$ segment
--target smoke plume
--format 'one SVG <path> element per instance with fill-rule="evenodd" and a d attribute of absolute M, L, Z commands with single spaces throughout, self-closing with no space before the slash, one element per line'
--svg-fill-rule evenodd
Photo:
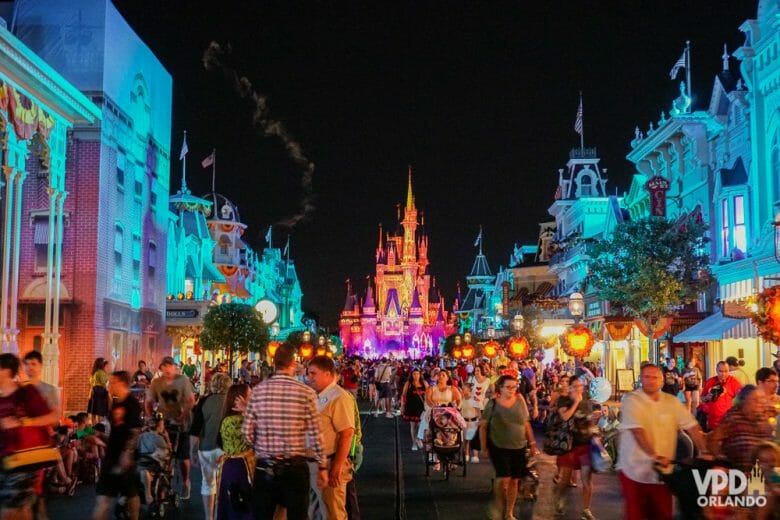
<path fill-rule="evenodd" d="M 230 53 L 231 49 L 228 44 L 224 47 L 216 42 L 212 41 L 204 52 L 203 59 L 204 68 L 210 71 L 214 70 L 221 71 L 226 80 L 230 82 L 237 93 L 241 98 L 248 99 L 254 104 L 253 124 L 261 129 L 265 136 L 271 136 L 279 138 L 284 145 L 288 155 L 302 170 L 301 185 L 303 193 L 298 212 L 276 224 L 290 229 L 300 222 L 308 218 L 315 209 L 313 202 L 314 198 L 312 181 L 315 165 L 306 157 L 302 147 L 289 132 L 280 121 L 275 120 L 270 117 L 267 96 L 255 90 L 248 78 L 241 76 L 232 68 L 223 63 L 222 57 Z"/>

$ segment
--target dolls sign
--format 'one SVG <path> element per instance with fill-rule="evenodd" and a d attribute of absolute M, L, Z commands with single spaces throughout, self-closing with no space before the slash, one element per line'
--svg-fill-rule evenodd
<path fill-rule="evenodd" d="M 656 175 L 646 182 L 645 187 L 648 191 L 650 195 L 651 213 L 653 216 L 664 217 L 666 216 L 666 193 L 670 188 L 670 184 L 668 180 L 661 176 Z"/>

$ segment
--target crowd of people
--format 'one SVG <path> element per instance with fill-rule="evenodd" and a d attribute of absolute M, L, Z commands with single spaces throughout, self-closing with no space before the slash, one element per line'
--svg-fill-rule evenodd
<path fill-rule="evenodd" d="M 562 516 L 572 504 L 571 489 L 580 487 L 583 520 L 592 520 L 593 474 L 615 468 L 625 501 L 626 519 L 672 519 L 674 493 L 682 513 L 698 508 L 680 486 L 678 469 L 694 467 L 689 459 L 706 460 L 706 468 L 725 467 L 751 474 L 756 463 L 764 471 L 767 502 L 762 508 L 704 507 L 708 518 L 772 518 L 780 511 L 779 486 L 780 449 L 776 443 L 780 360 L 757 371 L 752 382 L 734 357 L 718 363 L 716 374 L 706 380 L 694 362 L 680 370 L 672 358 L 662 366 L 643 363 L 637 389 L 624 395 L 619 407 L 591 399 L 589 384 L 602 375 L 600 365 L 556 361 L 543 367 L 534 360 L 513 360 L 500 353 L 496 358 L 453 362 L 444 359 L 408 360 L 315 357 L 302 363 L 291 345 L 281 344 L 271 364 L 242 361 L 234 379 L 223 362 L 197 367 L 191 360 L 178 365 L 171 356 L 163 358 L 153 374 L 142 360 L 132 375 L 99 358 L 93 365 L 87 411 L 61 418 L 58 389 L 41 381 L 43 363 L 39 352 L 28 352 L 22 361 L 12 354 L 0 354 L 0 502 L 4 518 L 46 518 L 46 493 L 72 494 L 79 482 L 95 483 L 96 500 L 92 518 L 107 519 L 117 502 L 129 518 L 138 518 L 145 508 L 160 507 L 173 497 L 190 498 L 192 471 L 200 471 L 202 507 L 207 520 L 240 518 L 335 519 L 360 519 L 355 476 L 363 455 L 359 399 L 372 417 L 399 418 L 409 424 L 409 450 L 431 450 L 435 411 L 445 407 L 459 413 L 466 464 L 477 464 L 488 459 L 495 475 L 487 511 L 490 518 L 513 520 L 517 496 L 528 496 L 528 484 L 536 479 L 537 438 L 544 438 L 544 451 L 557 458 L 552 487 L 555 513 Z M 450 463 L 435 458 L 434 472 Z"/>

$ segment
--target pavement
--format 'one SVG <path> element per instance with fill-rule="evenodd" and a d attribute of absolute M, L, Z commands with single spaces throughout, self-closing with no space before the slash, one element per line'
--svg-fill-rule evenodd
<path fill-rule="evenodd" d="M 423 451 L 413 451 L 409 426 L 398 417 L 390 419 L 383 416 L 376 417 L 364 411 L 362 417 L 365 451 L 365 460 L 356 477 L 362 520 L 417 520 L 486 519 L 493 472 L 488 460 L 468 465 L 466 477 L 461 476 L 460 468 L 450 474 L 449 480 L 445 481 L 441 472 L 433 472 L 426 478 Z M 538 459 L 537 466 L 541 479 L 537 502 L 519 502 L 515 513 L 516 519 L 553 519 L 552 478 L 555 472 L 554 458 L 543 454 Z M 623 505 L 616 474 L 594 475 L 594 491 L 592 510 L 598 520 L 617 520 L 623 518 Z M 95 502 L 94 486 L 80 485 L 74 497 L 49 496 L 49 512 L 52 519 L 78 519 L 89 518 Z M 200 468 L 192 468 L 192 499 L 182 502 L 178 517 L 193 520 L 204 518 L 200 496 Z M 579 519 L 582 510 L 580 488 L 574 488 L 569 491 L 567 514 L 561 518 L 568 520 Z"/>

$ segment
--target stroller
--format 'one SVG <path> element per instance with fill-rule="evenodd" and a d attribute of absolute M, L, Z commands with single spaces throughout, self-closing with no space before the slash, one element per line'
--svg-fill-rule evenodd
<path fill-rule="evenodd" d="M 467 475 L 466 446 L 464 435 L 466 424 L 460 413 L 455 407 L 447 406 L 440 406 L 430 409 L 429 431 L 426 439 L 424 452 L 425 468 L 425 475 L 429 477 L 431 467 L 441 463 L 445 480 L 448 480 L 451 468 L 461 466 L 463 478 Z"/>

